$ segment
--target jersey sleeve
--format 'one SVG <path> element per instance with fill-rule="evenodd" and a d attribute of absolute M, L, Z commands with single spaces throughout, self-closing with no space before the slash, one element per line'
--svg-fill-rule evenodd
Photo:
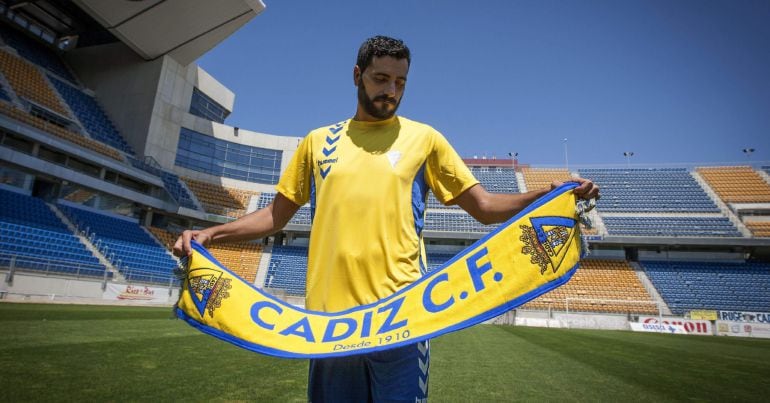
<path fill-rule="evenodd" d="M 311 183 L 313 172 L 311 138 L 310 134 L 303 139 L 279 181 L 276 190 L 297 205 L 301 206 L 307 203 L 310 199 L 311 187 Z"/>
<path fill-rule="evenodd" d="M 444 137 L 439 133 L 434 131 L 434 139 L 432 148 L 427 158 L 425 178 L 429 186 L 438 200 L 444 204 L 451 204 L 454 199 L 466 190 L 479 183 L 470 170 L 457 153 Z"/>

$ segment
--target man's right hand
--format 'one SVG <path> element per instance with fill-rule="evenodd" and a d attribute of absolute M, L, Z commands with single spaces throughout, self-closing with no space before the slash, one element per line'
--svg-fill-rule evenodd
<path fill-rule="evenodd" d="M 202 230 L 185 230 L 178 238 L 173 248 L 173 253 L 178 257 L 188 256 L 192 253 L 191 242 L 192 239 L 205 246 L 211 239 L 210 235 Z"/>

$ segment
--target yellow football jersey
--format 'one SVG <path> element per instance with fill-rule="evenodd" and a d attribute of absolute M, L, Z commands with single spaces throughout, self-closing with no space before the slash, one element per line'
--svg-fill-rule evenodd
<path fill-rule="evenodd" d="M 431 190 L 439 201 L 448 205 L 461 193 L 478 183 L 468 168 L 442 135 L 430 126 L 398 116 L 377 123 L 349 120 L 314 130 L 304 138 L 277 186 L 276 190 L 298 205 L 310 203 L 312 218 L 306 288 L 306 308 L 314 310 L 334 312 L 373 302 L 388 296 L 419 278 L 425 270 L 424 246 L 422 241 L 427 191 Z"/>

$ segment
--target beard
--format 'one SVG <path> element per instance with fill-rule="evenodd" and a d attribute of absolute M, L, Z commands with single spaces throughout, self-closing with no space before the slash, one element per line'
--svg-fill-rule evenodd
<path fill-rule="evenodd" d="M 365 86 L 362 78 L 359 78 L 357 95 L 359 103 L 368 114 L 373 117 L 384 120 L 392 117 L 396 112 L 400 104 L 400 101 L 386 95 L 381 95 L 371 98 L 367 95 Z M 382 106 L 380 107 L 376 106 L 374 102 L 382 100 Z M 390 109 L 390 105 L 394 105 L 392 109 Z"/>

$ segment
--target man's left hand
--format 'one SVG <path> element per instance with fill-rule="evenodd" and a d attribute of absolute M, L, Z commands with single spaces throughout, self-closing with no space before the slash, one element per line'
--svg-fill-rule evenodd
<path fill-rule="evenodd" d="M 578 198 L 587 200 L 594 198 L 598 200 L 600 197 L 600 192 L 599 187 L 590 180 L 582 178 L 572 178 L 566 182 L 575 182 L 580 185 L 572 190 Z M 554 181 L 551 186 L 552 190 L 562 185 L 564 182 Z"/>

